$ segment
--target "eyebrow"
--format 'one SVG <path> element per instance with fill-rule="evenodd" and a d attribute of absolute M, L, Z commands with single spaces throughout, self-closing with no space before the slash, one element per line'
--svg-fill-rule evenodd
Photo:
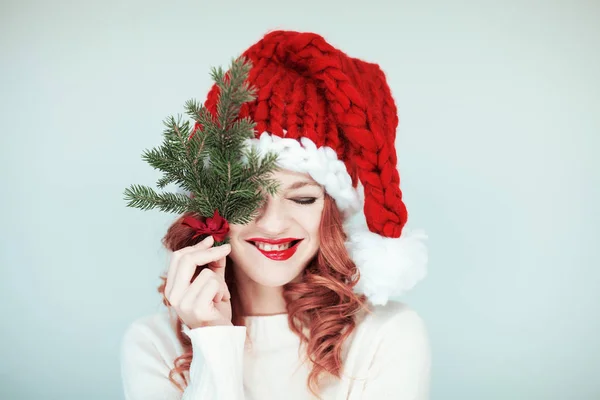
<path fill-rule="evenodd" d="M 320 188 L 322 186 L 318 184 L 319 183 L 308 181 L 300 181 L 296 182 L 287 187 L 286 190 L 292 190 L 300 188 L 306 186 L 316 186 Z"/>

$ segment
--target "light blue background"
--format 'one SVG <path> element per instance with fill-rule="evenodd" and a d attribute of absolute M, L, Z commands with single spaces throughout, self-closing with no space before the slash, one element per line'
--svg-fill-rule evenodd
<path fill-rule="evenodd" d="M 2 181 L 0 239 L 2 338 L 0 342 L 0 399 L 122 399 L 118 354 L 121 335 L 131 320 L 159 309 L 158 278 L 169 260 L 159 241 L 175 216 L 125 207 L 121 192 L 132 183 L 153 185 L 159 174 L 141 160 L 142 150 L 160 145 L 163 117 L 181 112 L 188 98 L 204 99 L 210 84 L 209 68 L 227 63 L 272 28 L 316 31 L 350 55 L 379 63 L 386 72 L 399 108 L 400 124 L 397 142 L 404 197 L 410 213 L 409 225 L 429 232 L 430 274 L 405 300 L 426 320 L 433 347 L 432 399 L 482 400 L 600 399 L 599 223 L 600 185 L 598 154 L 600 147 L 600 3 L 592 1 L 411 2 L 407 1 L 192 1 L 12 1 L 0 2 L 0 168 Z"/>

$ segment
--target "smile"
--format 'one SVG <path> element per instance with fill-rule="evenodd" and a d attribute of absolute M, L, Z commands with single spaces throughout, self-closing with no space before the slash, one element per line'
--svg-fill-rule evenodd
<path fill-rule="evenodd" d="M 272 260 L 281 261 L 285 261 L 293 256 L 298 248 L 302 239 L 276 240 L 268 240 L 273 243 L 267 243 L 264 241 L 253 240 L 251 239 L 246 241 L 251 244 L 266 257 Z"/>

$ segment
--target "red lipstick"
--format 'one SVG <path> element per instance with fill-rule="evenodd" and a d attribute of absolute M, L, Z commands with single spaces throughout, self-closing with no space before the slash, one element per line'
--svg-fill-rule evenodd
<path fill-rule="evenodd" d="M 295 253 L 302 239 L 291 238 L 277 239 L 256 238 L 252 238 L 247 240 L 249 242 L 254 245 L 255 248 L 268 258 L 277 261 L 284 261 L 292 257 Z M 289 248 L 285 250 L 281 250 L 267 251 L 261 249 L 256 246 L 253 242 L 261 242 L 275 245 L 280 244 L 288 243 L 293 241 L 297 241 L 294 245 Z"/>
<path fill-rule="evenodd" d="M 286 238 L 278 239 L 258 238 L 249 238 L 251 239 L 247 239 L 247 241 L 256 242 L 261 242 L 269 244 L 277 245 L 278 244 L 282 244 L 298 240 L 301 240 L 297 238 Z"/>

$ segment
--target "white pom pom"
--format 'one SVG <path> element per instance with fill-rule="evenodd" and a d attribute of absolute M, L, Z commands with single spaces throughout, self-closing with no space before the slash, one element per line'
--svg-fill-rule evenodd
<path fill-rule="evenodd" d="M 426 245 L 422 242 L 428 238 L 423 230 L 410 231 L 405 225 L 400 238 L 387 238 L 369 231 L 365 221 L 364 214 L 360 212 L 348 220 L 345 227 L 348 238 L 346 246 L 350 256 L 359 269 L 361 276 L 355 291 L 366 295 L 371 303 L 375 305 L 385 305 L 391 297 L 397 297 L 410 290 L 426 276 L 428 258 Z"/>

